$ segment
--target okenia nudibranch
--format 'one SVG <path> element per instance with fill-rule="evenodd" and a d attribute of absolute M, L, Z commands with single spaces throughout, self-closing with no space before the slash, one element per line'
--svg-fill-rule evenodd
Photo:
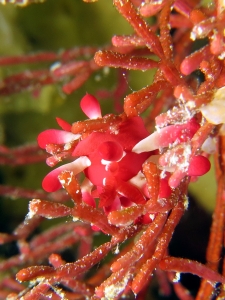
<path fill-rule="evenodd" d="M 84 202 L 96 207 L 95 197 L 99 199 L 98 207 L 108 212 L 131 206 L 145 203 L 150 197 L 145 187 L 146 183 L 142 170 L 142 166 L 145 161 L 152 161 L 156 163 L 161 171 L 161 183 L 159 193 L 159 197 L 170 194 L 172 190 L 178 183 L 170 180 L 170 173 L 179 168 L 183 176 L 200 176 L 206 173 L 210 168 L 210 164 L 207 158 L 201 155 L 191 155 L 190 141 L 200 126 L 194 117 L 182 124 L 169 125 L 150 134 L 145 127 L 143 120 L 140 116 L 128 117 L 124 114 L 118 116 L 108 115 L 102 117 L 99 103 L 94 96 L 87 94 L 82 99 L 80 105 L 82 110 L 90 119 L 86 121 L 75 122 L 72 126 L 62 119 L 57 118 L 58 123 L 62 130 L 51 129 L 43 132 L 38 136 L 38 145 L 52 155 L 47 160 L 47 164 L 52 166 L 64 159 L 72 161 L 53 170 L 43 179 L 43 188 L 49 192 L 54 192 L 62 187 L 58 177 L 63 171 L 71 171 L 75 176 L 83 172 L 85 178 L 81 184 L 81 190 Z M 169 149 L 162 153 L 162 149 Z"/>

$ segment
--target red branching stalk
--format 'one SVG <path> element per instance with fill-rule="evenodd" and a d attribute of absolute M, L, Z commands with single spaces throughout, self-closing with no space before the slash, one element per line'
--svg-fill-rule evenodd
<path fill-rule="evenodd" d="M 49 52 L 15 57 L 0 57 L 0 65 L 42 62 L 61 62 L 48 69 L 23 72 L 4 78 L 0 94 L 7 95 L 24 90 L 33 90 L 42 86 L 70 79 L 62 88 L 67 95 L 80 87 L 97 70 L 105 66 L 119 69 L 118 85 L 113 93 L 99 90 L 99 94 L 112 95 L 120 115 L 109 114 L 103 117 L 98 102 L 92 95 L 86 95 L 81 101 L 81 108 L 90 119 L 69 124 L 58 117 L 57 121 L 62 130 L 49 129 L 38 136 L 39 145 L 51 155 L 46 161 L 48 165 L 54 166 L 60 161 L 67 159 L 73 161 L 50 172 L 43 181 L 43 188 L 50 193 L 6 186 L 0 186 L 0 194 L 5 196 L 31 198 L 28 216 L 11 234 L 0 233 L 0 244 L 16 242 L 19 250 L 17 255 L 0 262 L 0 271 L 7 272 L 0 285 L 0 299 L 38 299 L 93 299 L 117 299 L 131 297 L 132 293 L 144 300 L 153 275 L 157 277 L 161 290 L 167 296 L 171 291 L 170 283 L 179 299 L 191 300 L 195 298 L 177 278 L 179 273 L 190 273 L 203 278 L 196 299 L 210 299 L 216 292 L 222 300 L 225 294 L 223 286 L 217 291 L 214 283 L 225 284 L 224 235 L 224 171 L 224 125 L 225 121 L 224 96 L 225 77 L 224 60 L 224 3 L 217 0 L 213 8 L 202 7 L 200 1 L 172 0 L 168 1 L 112 0 L 118 12 L 131 24 L 135 34 L 128 36 L 113 36 L 111 45 L 105 48 L 84 47 L 67 50 L 57 54 Z M 188 206 L 187 194 L 189 182 L 206 173 L 210 167 L 208 156 L 215 152 L 216 174 L 218 185 L 217 196 L 205 265 L 189 259 L 170 256 L 169 245 L 175 230 Z M 12 149 L 0 146 L 0 164 L 13 166 L 39 162 L 47 157 L 35 144 Z M 127 86 L 122 75 L 123 70 L 153 70 L 155 74 L 152 84 L 125 96 L 123 110 L 118 103 Z M 31 235 L 45 219 L 63 219 L 59 224 L 36 235 Z M 74 262 L 68 262 L 58 253 L 75 245 L 79 248 Z M 94 230 L 108 236 L 108 241 L 93 249 Z M 208 38 L 203 47 L 192 53 L 193 40 Z M 18 281 L 33 283 L 24 289 L 14 280 L 15 272 Z M 150 26 L 145 18 L 155 15 L 156 23 Z M 105 258 L 114 250 L 114 258 L 104 263 Z M 198 70 L 204 77 L 201 83 L 194 72 Z M 16 1 L 15 4 L 29 4 L 35 1 Z M 68 195 L 55 191 L 62 187 Z M 101 267 L 95 270 L 95 265 L 102 263 Z M 51 267 L 46 263 L 47 258 Z"/>
<path fill-rule="evenodd" d="M 30 64 L 38 62 L 48 62 L 52 64 L 48 69 L 28 71 L 10 76 L 5 78 L 0 89 L 0 95 L 8 95 L 26 90 L 31 91 L 36 90 L 45 85 L 62 82 L 66 80 L 68 76 L 73 77 L 71 80 L 63 85 L 63 91 L 67 94 L 69 94 L 81 86 L 90 76 L 93 72 L 99 69 L 93 60 L 92 56 L 97 50 L 97 48 L 91 47 L 85 47 L 81 48 L 76 48 L 63 51 L 58 54 L 50 52 L 47 52 L 22 56 L 6 57 L 2 57 L 0 60 L 0 66 L 28 63 Z M 17 81 L 17 85 L 13 84 Z M 57 64 L 53 63 L 57 61 Z"/>
<path fill-rule="evenodd" d="M 50 194 L 43 191 L 32 190 L 18 187 L 8 186 L 4 185 L 0 185 L 0 195 L 3 196 L 9 197 L 14 199 L 23 198 L 29 199 L 36 198 L 42 198 L 57 202 L 68 201 L 69 199 L 69 197 L 62 191 L 60 191 Z"/>
<path fill-rule="evenodd" d="M 44 161 L 47 157 L 45 153 L 39 149 L 39 148 L 36 144 L 34 145 L 25 145 L 14 148 L 9 148 L 4 146 L 0 146 L 0 164 L 3 165 L 11 165 L 11 166 L 28 164 L 37 162 Z"/>

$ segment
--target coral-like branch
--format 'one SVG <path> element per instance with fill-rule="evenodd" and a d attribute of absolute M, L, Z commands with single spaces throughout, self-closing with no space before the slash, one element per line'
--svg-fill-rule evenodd
<path fill-rule="evenodd" d="M 225 101 L 224 36 L 225 8 L 222 1 L 215 1 L 214 6 L 206 7 L 200 1 L 172 0 L 167 1 L 113 0 L 114 7 L 135 31 L 128 36 L 112 36 L 112 44 L 105 47 L 78 47 L 57 53 L 49 52 L 0 58 L 0 65 L 5 66 L 20 64 L 49 63 L 48 67 L 12 75 L 3 79 L 0 89 L 0 95 L 8 95 L 25 90 L 32 91 L 47 84 L 60 83 L 64 92 L 69 95 L 83 85 L 93 73 L 104 67 L 118 68 L 117 85 L 113 91 L 103 89 L 96 92 L 100 98 L 112 97 L 117 113 L 103 115 L 99 102 L 93 95 L 87 94 L 80 101 L 81 109 L 88 119 L 71 124 L 58 117 L 57 122 L 61 129 L 48 129 L 38 135 L 38 145 L 28 145 L 10 149 L 2 145 L 0 149 L 0 164 L 13 166 L 29 164 L 46 160 L 47 165 L 54 168 L 44 178 L 42 186 L 46 192 L 0 185 L 0 194 L 8 197 L 31 199 L 26 219 L 10 233 L 0 232 L 0 244 L 16 244 L 19 253 L 0 262 L 0 269 L 3 273 L 0 289 L 0 298 L 17 299 L 91 299 L 127 299 L 134 293 L 140 299 L 146 298 L 153 275 L 158 281 L 160 289 L 167 296 L 173 290 L 180 299 L 193 300 L 195 296 L 189 293 L 183 281 L 178 279 L 178 273 L 190 273 L 201 277 L 202 281 L 196 299 L 209 299 L 216 292 L 222 300 L 224 296 L 225 273 L 224 246 L 224 148 Z M 190 259 L 171 256 L 169 246 L 176 228 L 188 207 L 188 184 L 208 172 L 211 167 L 209 156 L 215 152 L 216 176 L 218 188 L 205 265 Z M 152 71 L 153 80 L 140 90 L 125 95 L 128 86 L 125 76 L 130 70 Z M 60 223 L 38 233 L 40 227 L 45 219 L 58 219 Z M 31 283 L 28 287 L 22 287 L 14 280 L 15 272 L 18 281 Z M 19 6 L 39 1 L 12 1 Z M 107 239 L 94 246 L 97 234 Z M 65 254 L 68 249 L 72 249 L 73 257 L 71 262 Z M 221 284 L 220 289 L 214 288 L 217 282 Z M 203 39 L 202 47 L 196 42 Z M 146 19 L 153 16 L 155 20 Z"/>

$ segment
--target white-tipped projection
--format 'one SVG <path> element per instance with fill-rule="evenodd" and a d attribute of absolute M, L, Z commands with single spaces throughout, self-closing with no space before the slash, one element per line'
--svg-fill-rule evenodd
<path fill-rule="evenodd" d="M 155 132 L 144 139 L 142 140 L 133 147 L 132 152 L 138 153 L 147 152 L 155 150 L 159 148 L 159 134 L 157 131 Z"/>

